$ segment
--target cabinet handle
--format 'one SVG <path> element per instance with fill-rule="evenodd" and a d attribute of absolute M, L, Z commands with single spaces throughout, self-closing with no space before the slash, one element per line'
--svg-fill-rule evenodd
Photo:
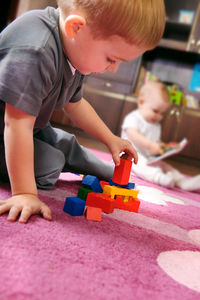
<path fill-rule="evenodd" d="M 190 42 L 191 47 L 192 46 L 196 46 L 196 40 L 194 39 L 193 38 Z"/>
<path fill-rule="evenodd" d="M 169 116 L 168 114 L 169 117 L 168 118 L 173 115 L 175 115 L 177 122 L 181 121 L 180 120 L 180 116 L 181 114 L 179 110 L 180 109 L 174 108 L 173 107 L 170 111 Z"/>
<path fill-rule="evenodd" d="M 110 88 L 112 87 L 112 84 L 109 82 L 105 82 L 104 85 L 105 87 Z"/>

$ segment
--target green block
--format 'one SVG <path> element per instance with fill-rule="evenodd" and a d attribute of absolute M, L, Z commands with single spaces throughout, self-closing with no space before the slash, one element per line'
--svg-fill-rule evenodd
<path fill-rule="evenodd" d="M 88 193 L 93 192 L 92 190 L 87 188 L 81 187 L 80 187 L 78 191 L 78 193 L 77 197 L 81 198 L 81 199 L 86 201 L 86 200 Z"/>

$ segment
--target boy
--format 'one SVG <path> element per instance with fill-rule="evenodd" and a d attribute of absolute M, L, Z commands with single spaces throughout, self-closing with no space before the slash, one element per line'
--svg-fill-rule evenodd
<path fill-rule="evenodd" d="M 77 172 L 85 174 L 92 174 L 105 179 L 112 177 L 113 167 L 102 162 L 77 143 L 75 137 L 61 130 L 52 128 L 48 122 L 54 109 L 63 108 L 72 120 L 81 128 L 102 142 L 106 144 L 112 155 L 115 164 L 119 164 L 119 153 L 125 150 L 137 164 L 137 154 L 129 142 L 113 135 L 86 100 L 82 98 L 81 87 L 84 76 L 92 72 L 99 73 L 106 71 L 115 72 L 121 61 L 128 61 L 134 59 L 148 49 L 155 47 L 163 33 L 165 22 L 165 12 L 163 0 L 104 0 L 59 0 L 58 5 L 59 9 L 50 8 L 29 12 L 20 17 L 7 27 L 1 35 L 0 46 L 0 65 L 1 133 L 1 178 L 5 179 L 9 176 L 13 196 L 6 201 L 1 201 L 0 214 L 10 211 L 7 219 L 14 222 L 20 214 L 19 221 L 25 223 L 31 215 L 41 213 L 45 219 L 51 220 L 51 213 L 49 208 L 38 199 L 37 187 L 45 189 L 52 187 L 58 179 L 60 172 Z"/>
<path fill-rule="evenodd" d="M 138 152 L 139 157 L 137 166 L 133 167 L 133 173 L 148 181 L 171 188 L 175 186 L 190 191 L 194 191 L 200 189 L 200 175 L 191 178 L 187 178 L 177 170 L 166 163 L 161 161 L 151 166 L 147 166 L 147 157 L 151 155 L 162 154 L 162 148 L 163 144 L 160 140 L 161 136 L 161 127 L 160 123 L 164 115 L 169 108 L 170 104 L 168 91 L 164 84 L 160 82 L 149 82 L 142 86 L 138 98 L 138 109 L 133 111 L 126 116 L 122 125 L 122 137 L 130 140 Z"/>

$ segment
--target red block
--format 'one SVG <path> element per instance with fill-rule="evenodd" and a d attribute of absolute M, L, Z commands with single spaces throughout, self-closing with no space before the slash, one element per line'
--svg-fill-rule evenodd
<path fill-rule="evenodd" d="M 89 207 L 88 205 L 86 212 L 86 216 L 87 220 L 98 221 L 99 223 L 102 219 L 102 210 L 101 208 L 93 207 Z"/>
<path fill-rule="evenodd" d="M 124 202 L 122 198 L 122 196 L 117 196 L 115 200 L 115 204 L 114 202 L 115 208 L 116 208 L 129 211 L 132 212 L 138 212 L 139 207 L 140 205 L 140 201 L 137 199 L 135 199 L 131 197 L 130 196 L 130 200 L 128 202 Z"/>
<path fill-rule="evenodd" d="M 110 195 L 100 193 L 96 193 L 92 192 L 90 194 L 89 192 L 86 201 L 86 205 L 89 206 L 94 207 L 101 208 L 103 212 L 108 213 L 112 213 L 114 209 L 114 203 L 115 199 L 112 199 L 110 196 Z"/>
<path fill-rule="evenodd" d="M 103 190 L 105 185 L 109 185 L 109 182 L 105 181 L 100 181 L 100 184 L 102 188 Z"/>
<path fill-rule="evenodd" d="M 122 185 L 127 185 L 129 183 L 130 173 L 131 173 L 132 161 L 127 159 L 120 158 L 120 164 L 119 166 L 115 166 L 115 168 L 112 179 L 113 182 Z"/>

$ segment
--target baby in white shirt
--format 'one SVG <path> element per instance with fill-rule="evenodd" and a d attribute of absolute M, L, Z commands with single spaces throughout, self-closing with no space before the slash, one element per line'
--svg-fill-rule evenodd
<path fill-rule="evenodd" d="M 149 82 L 142 86 L 138 98 L 138 109 L 135 110 L 129 113 L 125 118 L 122 125 L 122 131 L 121 136 L 129 140 L 134 146 L 138 152 L 139 157 L 138 164 L 133 166 L 133 173 L 139 177 L 148 181 L 167 187 L 171 188 L 175 186 L 185 190 L 191 191 L 200 190 L 200 175 L 189 178 L 187 178 L 181 173 L 170 165 L 163 161 L 158 162 L 152 166 L 147 166 L 147 156 L 160 154 L 164 153 L 162 149 L 163 144 L 161 141 L 161 125 L 160 123 L 170 106 L 169 94 L 164 84 L 160 82 Z"/>

